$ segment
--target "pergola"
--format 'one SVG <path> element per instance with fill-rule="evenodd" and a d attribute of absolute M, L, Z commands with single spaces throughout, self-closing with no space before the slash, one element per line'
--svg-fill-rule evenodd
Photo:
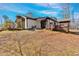
<path fill-rule="evenodd" d="M 64 28 L 65 28 L 66 32 L 70 32 L 69 31 L 70 24 L 69 26 L 70 22 L 70 20 L 62 20 L 64 21 L 59 21 L 60 26 Z"/>

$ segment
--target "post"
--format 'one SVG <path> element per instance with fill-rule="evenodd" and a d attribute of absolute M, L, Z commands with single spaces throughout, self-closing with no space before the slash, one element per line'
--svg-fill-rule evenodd
<path fill-rule="evenodd" d="M 24 16 L 25 22 L 25 29 L 29 28 L 28 27 L 28 19 L 25 17 Z"/>
<path fill-rule="evenodd" d="M 68 21 L 68 31 L 69 33 L 69 28 L 70 26 L 69 25 L 70 23 Z"/>
<path fill-rule="evenodd" d="M 25 30 L 27 28 L 26 19 L 25 17 Z"/>

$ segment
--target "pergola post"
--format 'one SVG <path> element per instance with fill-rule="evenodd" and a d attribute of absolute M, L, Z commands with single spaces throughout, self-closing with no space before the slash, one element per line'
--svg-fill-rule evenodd
<path fill-rule="evenodd" d="M 69 33 L 69 29 L 70 25 L 69 27 L 70 23 L 69 21 L 68 23 L 68 31 Z"/>

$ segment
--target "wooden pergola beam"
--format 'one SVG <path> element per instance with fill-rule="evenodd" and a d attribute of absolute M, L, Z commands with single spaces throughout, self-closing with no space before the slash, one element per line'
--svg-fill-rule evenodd
<path fill-rule="evenodd" d="M 70 21 L 69 20 L 65 20 L 63 21 L 59 21 L 59 23 L 70 23 Z"/>

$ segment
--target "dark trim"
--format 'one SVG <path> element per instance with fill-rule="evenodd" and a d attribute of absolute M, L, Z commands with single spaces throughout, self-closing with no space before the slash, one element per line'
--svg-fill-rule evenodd
<path fill-rule="evenodd" d="M 63 21 L 59 21 L 59 23 L 70 23 L 70 21 L 68 20 L 65 21 L 64 19 Z"/>
<path fill-rule="evenodd" d="M 28 19 L 34 20 L 38 20 L 35 18 L 29 17 L 25 17 Z"/>

